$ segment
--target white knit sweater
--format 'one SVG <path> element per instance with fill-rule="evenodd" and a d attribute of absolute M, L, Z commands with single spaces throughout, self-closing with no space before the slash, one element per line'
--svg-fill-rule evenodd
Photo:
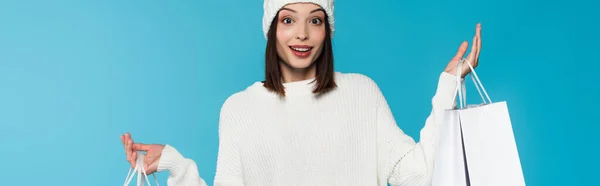
<path fill-rule="evenodd" d="M 281 99 L 257 82 L 245 89 L 229 97 L 222 106 L 219 127 L 219 150 L 214 185 L 274 186 L 289 185 L 365 186 L 370 185 L 384 186 L 388 183 L 392 185 L 429 185 L 431 181 L 438 121 L 444 109 L 449 109 L 455 107 L 455 93 L 456 77 L 444 72 L 440 74 L 437 89 L 432 101 L 432 111 L 420 133 L 421 142 L 417 143 L 399 128 L 385 99 L 377 84 L 370 78 L 361 74 L 335 72 L 335 78 L 338 88 L 327 94 L 316 97 L 311 93 L 313 86 L 312 79 L 284 84 L 287 96 Z M 200 175 L 194 161 L 181 155 L 173 146 L 166 145 L 158 166 L 158 171 L 169 171 L 168 185 L 202 186 L 207 184 Z"/>

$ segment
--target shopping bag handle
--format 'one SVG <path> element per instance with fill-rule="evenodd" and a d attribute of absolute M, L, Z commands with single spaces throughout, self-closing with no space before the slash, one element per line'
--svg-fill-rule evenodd
<path fill-rule="evenodd" d="M 463 63 L 467 63 L 467 64 L 471 70 L 470 76 L 484 104 L 487 104 L 492 102 L 487 92 L 483 86 L 475 71 L 473 67 L 470 63 L 466 58 L 464 58 L 458 62 L 457 67 L 457 85 L 456 89 L 459 95 L 459 108 L 463 108 L 466 107 L 466 92 L 465 83 L 460 81 L 462 74 L 462 65 Z M 483 95 L 482 93 L 483 90 Z"/>
<path fill-rule="evenodd" d="M 137 181 L 137 186 L 139 186 L 142 182 L 142 177 L 144 177 L 147 184 L 150 186 L 150 183 L 148 179 L 147 173 L 143 165 L 143 161 L 146 154 L 140 153 L 138 151 L 138 155 L 134 169 L 130 167 L 125 181 L 124 186 L 128 186 L 129 184 L 132 180 L 136 173 L 138 174 Z M 155 174 L 152 174 L 156 182 L 156 186 L 159 186 L 159 184 Z"/>

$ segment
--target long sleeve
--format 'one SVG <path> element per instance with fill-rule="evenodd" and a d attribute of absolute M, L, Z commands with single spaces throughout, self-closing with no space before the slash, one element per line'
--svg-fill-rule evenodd
<path fill-rule="evenodd" d="M 240 158 L 238 148 L 239 136 L 236 131 L 240 129 L 233 127 L 235 117 L 231 112 L 232 106 L 228 106 L 228 101 L 226 101 L 221 110 L 219 125 L 219 145 L 216 172 L 214 183 L 215 186 L 239 186 L 244 185 L 243 183 Z M 206 182 L 200 177 L 197 166 L 193 160 L 182 156 L 175 148 L 169 145 L 166 145 L 163 151 L 158 167 L 158 171 L 169 171 L 170 175 L 167 181 L 167 185 L 172 186 L 207 186 Z"/>
<path fill-rule="evenodd" d="M 165 145 L 159 163 L 157 171 L 169 171 L 169 176 L 167 181 L 167 185 L 172 186 L 207 186 L 206 182 L 199 176 L 198 169 L 196 163 L 191 159 L 183 157 L 177 150 L 177 149 L 170 145 Z"/>
<path fill-rule="evenodd" d="M 231 104 L 231 96 L 224 104 L 221 110 L 219 129 L 219 148 L 218 152 L 216 173 L 214 183 L 215 186 L 240 186 L 244 185 L 243 174 L 240 153 L 240 142 L 242 134 L 238 131 L 242 130 L 239 120 L 239 117 L 233 110 L 238 107 Z"/>
<path fill-rule="evenodd" d="M 438 124 L 442 116 L 445 109 L 450 109 L 455 106 L 455 98 L 456 76 L 443 72 L 439 78 L 437 89 L 432 101 L 432 111 L 425 121 L 425 125 L 420 132 L 420 142 L 416 144 L 412 137 L 407 135 L 398 127 L 390 109 L 385 99 L 382 95 L 378 102 L 378 138 L 380 158 L 383 159 L 386 178 L 388 183 L 393 186 L 401 186 L 430 185 L 436 146 Z"/>

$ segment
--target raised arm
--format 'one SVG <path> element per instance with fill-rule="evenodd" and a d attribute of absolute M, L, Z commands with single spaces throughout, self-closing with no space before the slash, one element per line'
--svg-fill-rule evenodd
<path fill-rule="evenodd" d="M 469 65 L 463 65 L 461 70 L 457 68 L 459 62 L 463 57 L 468 47 L 468 43 L 465 40 L 460 46 L 456 54 L 450 61 L 440 76 L 436 92 L 432 100 L 432 111 L 426 120 L 425 125 L 420 132 L 420 143 L 415 143 L 413 139 L 405 134 L 396 124 L 388 105 L 383 96 L 379 99 L 378 116 L 378 124 L 380 135 L 381 154 L 384 155 L 385 163 L 385 173 L 389 173 L 387 178 L 389 183 L 394 186 L 415 185 L 430 185 L 432 178 L 438 132 L 438 127 L 443 119 L 444 110 L 453 108 L 455 106 L 456 88 L 457 83 L 456 78 L 459 70 L 461 75 L 460 82 L 470 71 Z M 466 59 L 474 67 L 478 67 L 478 60 L 481 47 L 481 25 L 477 23 L 472 48 Z"/>
<path fill-rule="evenodd" d="M 451 109 L 454 105 L 454 91 L 456 80 L 453 75 L 446 73 L 441 73 L 437 90 L 435 95 L 432 100 L 433 109 L 426 120 L 425 125 L 422 129 L 420 135 L 420 142 L 416 144 L 412 137 L 407 135 L 398 127 L 390 109 L 384 98 L 380 99 L 378 110 L 378 141 L 380 158 L 383 159 L 385 169 L 384 174 L 386 174 L 388 183 L 394 186 L 401 186 L 408 185 L 412 186 L 425 185 L 429 185 L 431 179 L 436 142 L 437 130 L 439 124 L 439 120 L 443 113 L 444 109 Z"/>

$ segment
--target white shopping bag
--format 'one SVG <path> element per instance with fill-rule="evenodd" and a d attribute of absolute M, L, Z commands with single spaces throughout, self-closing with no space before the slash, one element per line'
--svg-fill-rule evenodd
<path fill-rule="evenodd" d="M 147 176 L 146 171 L 143 165 L 143 161 L 145 156 L 145 154 L 141 153 L 138 152 L 138 156 L 136 162 L 135 168 L 132 171 L 132 168 L 129 169 L 128 174 L 125 181 L 124 186 L 128 186 L 133 179 L 137 172 L 137 186 L 143 186 L 144 184 L 144 179 L 148 185 L 149 186 L 151 186 Z M 156 182 L 156 186 L 159 186 L 158 181 L 155 176 L 156 175 L 152 174 L 153 175 Z"/>
<path fill-rule="evenodd" d="M 466 93 L 464 82 L 458 84 L 457 89 L 459 100 L 458 108 L 445 111 L 444 122 L 440 123 L 439 138 L 439 143 L 436 153 L 432 186 L 439 186 L 516 186 L 525 185 L 518 151 L 506 102 L 492 102 L 476 74 L 471 64 L 463 61 L 458 65 L 460 70 L 463 63 L 467 63 L 471 69 L 471 77 L 483 101 L 483 104 L 466 106 Z"/>
<path fill-rule="evenodd" d="M 433 175 L 432 186 L 467 186 L 467 176 L 464 158 L 465 159 L 460 126 L 459 117 L 457 112 L 450 110 L 446 110 L 444 114 L 444 122 L 439 125 L 439 140 L 435 157 L 434 170 Z"/>

